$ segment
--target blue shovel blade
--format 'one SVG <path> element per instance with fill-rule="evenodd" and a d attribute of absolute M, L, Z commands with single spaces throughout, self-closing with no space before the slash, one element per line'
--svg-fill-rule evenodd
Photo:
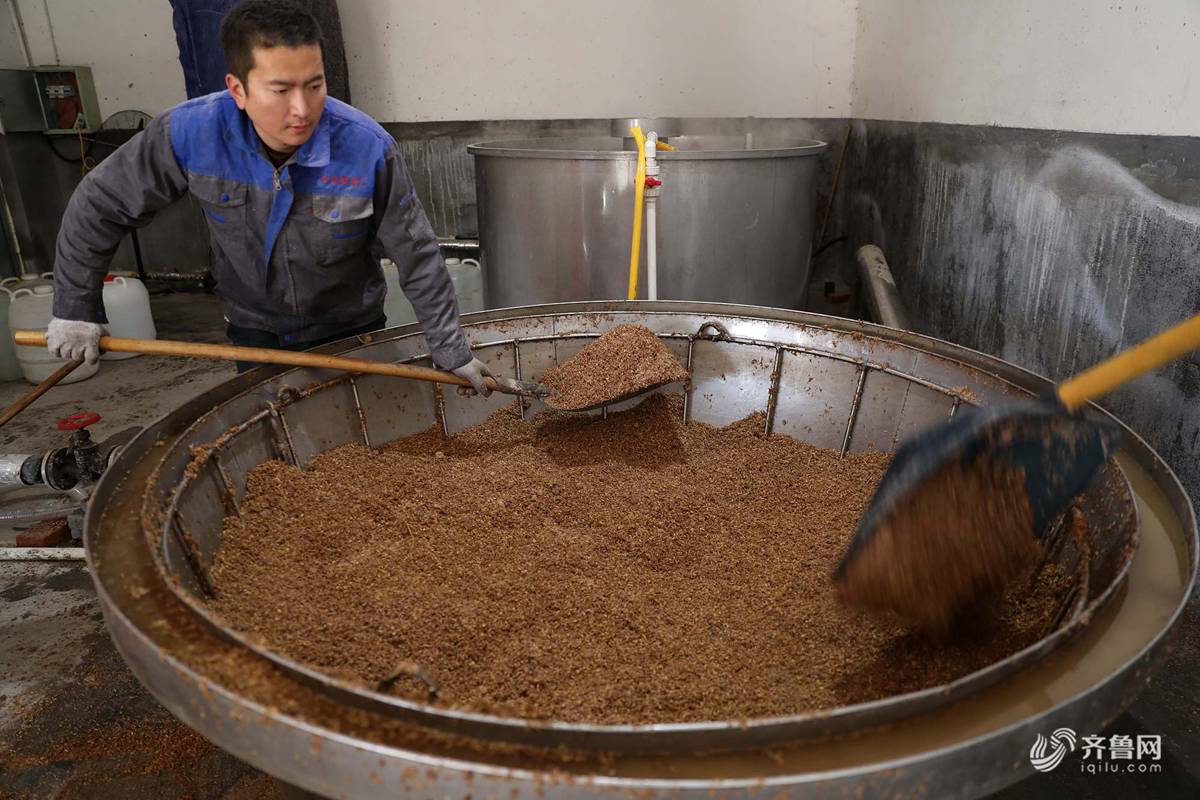
<path fill-rule="evenodd" d="M 843 580 L 849 564 L 868 546 L 875 532 L 899 504 L 906 502 L 918 487 L 954 460 L 968 465 L 981 458 L 1023 470 L 1036 535 L 1041 539 L 1053 521 L 1068 508 L 1073 499 L 1085 490 L 1119 445 L 1120 429 L 1113 424 L 1069 413 L 1055 401 L 1043 400 L 963 409 L 950 422 L 929 428 L 903 443 L 897 451 L 833 576 L 835 581 Z"/>

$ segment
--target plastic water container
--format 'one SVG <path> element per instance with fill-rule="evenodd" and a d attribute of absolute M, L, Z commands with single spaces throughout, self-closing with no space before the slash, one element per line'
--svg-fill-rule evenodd
<path fill-rule="evenodd" d="M 460 313 L 470 313 L 484 310 L 482 274 L 480 262 L 473 259 L 446 258 L 445 262 L 457 295 Z"/>
<path fill-rule="evenodd" d="M 22 330 L 45 331 L 53 317 L 52 310 L 54 290 L 51 285 L 43 284 L 29 288 L 23 286 L 13 291 L 8 316 L 9 331 Z M 35 384 L 39 383 L 60 368 L 68 360 L 52 356 L 44 346 L 13 346 L 25 380 Z M 84 363 L 64 378 L 61 383 L 73 383 L 90 377 L 98 371 L 100 365 Z"/>
<path fill-rule="evenodd" d="M 414 311 L 403 292 L 400 283 L 398 268 L 391 259 L 381 259 L 381 264 L 384 274 L 387 291 L 384 308 L 388 328 L 416 322 L 416 316 Z"/>
<path fill-rule="evenodd" d="M 9 381 L 21 379 L 23 375 L 20 365 L 17 360 L 14 344 L 9 330 L 8 323 L 9 310 L 12 297 L 12 291 L 0 283 L 0 380 Z"/>
<path fill-rule="evenodd" d="M 107 275 L 103 285 L 103 302 L 108 322 L 107 328 L 109 335 L 121 338 L 154 339 L 158 336 L 152 315 L 148 290 L 139 279 L 131 277 Z M 141 354 L 118 352 L 103 352 L 101 358 L 105 360 L 115 360 L 131 358 Z"/>
<path fill-rule="evenodd" d="M 0 329 L 4 334 L 0 343 L 0 380 L 16 380 L 24 377 L 9 330 L 7 319 L 13 291 L 20 288 L 31 288 L 44 285 L 53 286 L 53 272 L 45 272 L 40 274 L 29 273 L 0 280 L 0 287 L 3 291 L 0 295 Z"/>
<path fill-rule="evenodd" d="M 0 287 L 6 288 L 11 291 L 21 288 L 33 288 L 40 285 L 53 285 L 53 272 L 44 272 L 39 275 L 31 273 L 15 277 L 6 278 L 0 281 Z"/>

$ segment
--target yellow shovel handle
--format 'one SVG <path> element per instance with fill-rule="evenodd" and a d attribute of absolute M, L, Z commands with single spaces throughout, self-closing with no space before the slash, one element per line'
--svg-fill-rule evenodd
<path fill-rule="evenodd" d="M 1058 388 L 1058 397 L 1068 410 L 1078 409 L 1088 402 L 1101 397 L 1131 380 L 1155 369 L 1200 347 L 1200 315 L 1197 315 L 1094 367 L 1061 384 Z"/>

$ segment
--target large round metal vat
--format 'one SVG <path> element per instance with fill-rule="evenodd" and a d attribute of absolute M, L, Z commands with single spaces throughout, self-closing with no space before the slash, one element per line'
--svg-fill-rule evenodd
<path fill-rule="evenodd" d="M 756 139 L 748 150 L 744 136 L 679 136 L 670 139 L 679 151 L 659 153 L 661 167 L 657 233 L 658 295 L 660 299 L 730 302 L 799 309 L 807 287 L 815 217 L 817 156 L 826 149 L 825 143 L 803 139 Z M 637 159 L 620 138 L 539 139 L 476 144 L 468 147 L 474 158 L 487 307 L 584 300 L 623 300 L 627 295 Z M 638 298 L 646 297 L 645 239 Z"/>
<path fill-rule="evenodd" d="M 1027 754 L 1037 735 L 1068 726 L 1081 735 L 1095 734 L 1135 698 L 1184 608 L 1197 571 L 1196 524 L 1189 501 L 1171 472 L 1132 431 L 1087 504 L 1097 526 L 1089 555 L 1060 548 L 1054 558 L 1083 567 L 1057 626 L 1025 651 L 946 686 L 885 700 L 790 717 L 633 726 L 604 726 L 510 719 L 372 697 L 370 690 L 317 673 L 226 627 L 206 610 L 206 570 L 221 542 L 221 519 L 238 511 L 248 469 L 276 457 L 304 466 L 319 452 L 354 441 L 374 448 L 435 424 L 450 434 L 481 421 L 510 398 L 465 398 L 427 384 L 309 369 L 260 370 L 233 378 L 156 422 L 128 446 L 97 488 L 86 524 L 86 546 L 109 630 L 131 669 L 173 713 L 221 746 L 270 773 L 327 796 L 552 797 L 596 796 L 771 797 L 800 792 L 816 797 L 981 795 L 1033 772 Z M 954 414 L 961 403 L 990 403 L 1043 391 L 1047 382 L 1005 362 L 936 340 L 862 323 L 772 309 L 696 303 L 591 303 L 491 311 L 464 318 L 476 351 L 496 374 L 528 378 L 572 354 L 611 326 L 634 321 L 655 330 L 693 376 L 682 411 L 687 419 L 722 425 L 763 410 L 767 429 L 836 450 L 889 449 L 906 433 Z M 328 345 L 323 351 L 391 361 L 424 361 L 428 356 L 420 332 L 409 326 Z M 549 757 L 528 750 L 549 746 Z"/>

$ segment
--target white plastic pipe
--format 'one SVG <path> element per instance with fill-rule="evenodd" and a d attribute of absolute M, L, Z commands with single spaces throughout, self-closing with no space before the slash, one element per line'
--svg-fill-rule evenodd
<path fill-rule="evenodd" d="M 869 310 L 873 320 L 886 326 L 906 330 L 913 330 L 912 324 L 908 316 L 892 273 L 882 250 L 874 245 L 863 245 L 856 253 L 860 277 Z"/>
<path fill-rule="evenodd" d="M 658 191 L 658 186 L 647 186 L 645 193 L 647 266 L 647 300 L 658 300 L 657 285 L 657 264 L 656 241 L 657 216 L 656 211 Z M 657 179 L 659 172 L 656 155 L 657 145 L 657 133 L 651 132 L 647 135 L 646 148 L 646 179 Z"/>

